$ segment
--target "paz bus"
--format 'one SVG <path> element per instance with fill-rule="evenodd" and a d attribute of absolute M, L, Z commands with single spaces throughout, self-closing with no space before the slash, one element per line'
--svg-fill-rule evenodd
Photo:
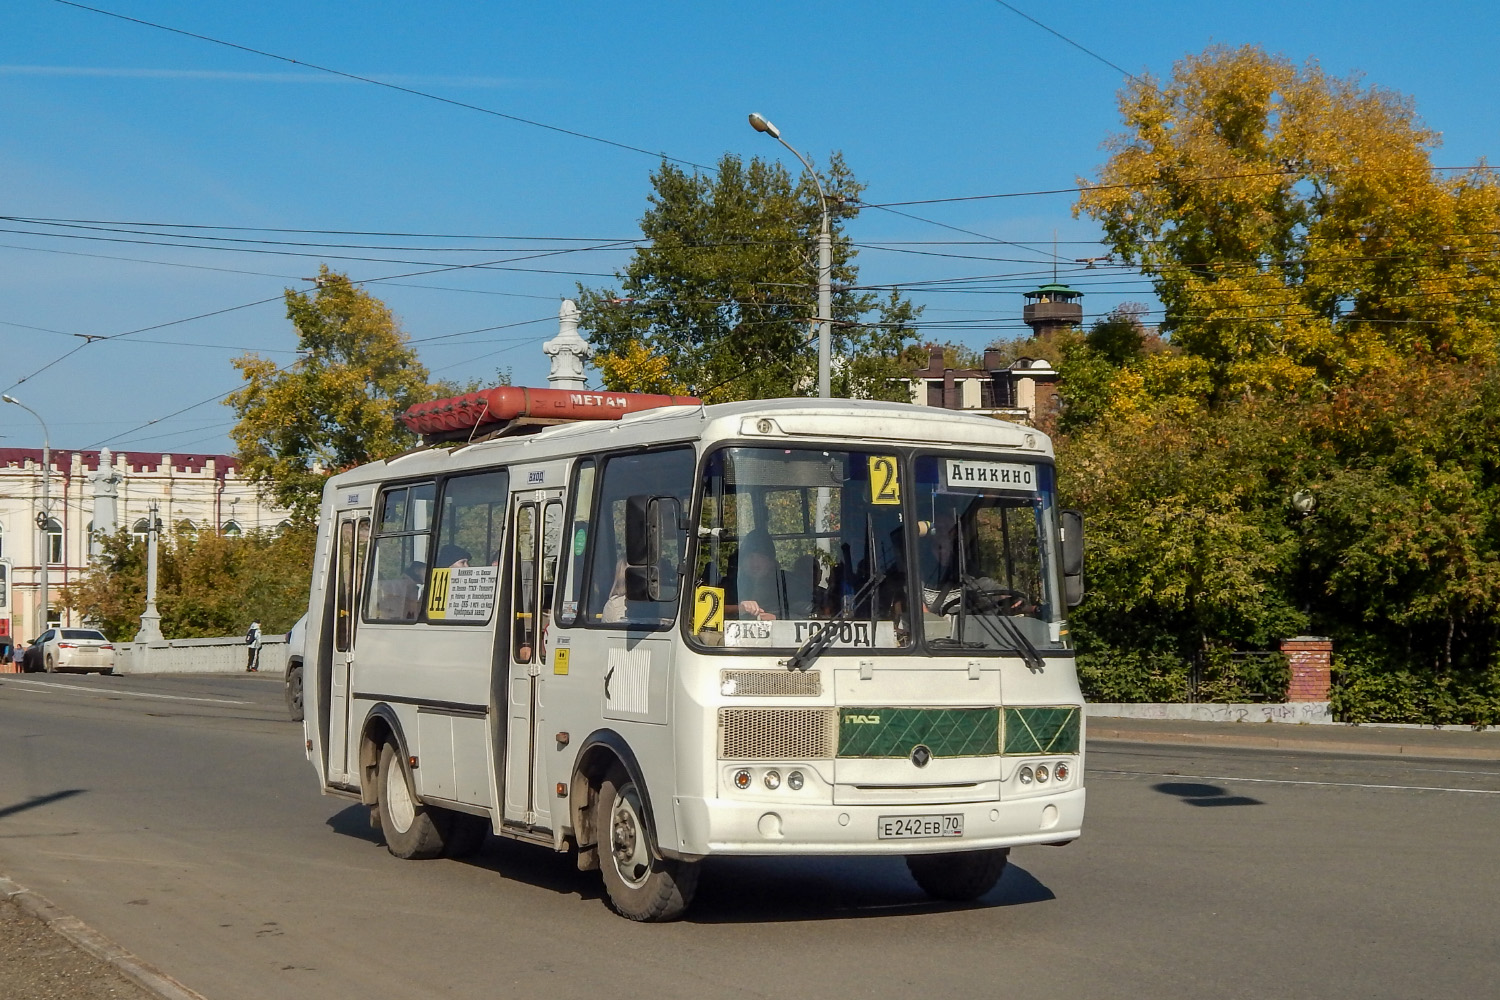
<path fill-rule="evenodd" d="M 367 804 L 391 854 L 409 859 L 472 854 L 490 833 L 575 853 L 580 870 L 600 869 L 610 907 L 631 920 L 672 920 L 690 905 L 702 859 L 720 856 L 900 855 L 927 894 L 950 901 L 977 898 L 997 884 L 1013 846 L 1068 843 L 1079 836 L 1084 812 L 1082 703 L 1065 614 L 1082 596 L 1082 516 L 1056 507 L 1052 444 L 1042 432 L 984 416 L 876 401 L 781 399 L 708 405 L 683 397 L 505 387 L 414 406 L 401 417 L 428 446 L 332 476 L 324 491 L 307 628 L 304 742 L 323 792 Z"/>

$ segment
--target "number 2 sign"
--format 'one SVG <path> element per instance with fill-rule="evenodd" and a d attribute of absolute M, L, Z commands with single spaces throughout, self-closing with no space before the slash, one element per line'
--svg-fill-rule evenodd
<path fill-rule="evenodd" d="M 872 505 L 900 505 L 900 489 L 897 458 L 893 456 L 869 456 L 869 474 Z"/>

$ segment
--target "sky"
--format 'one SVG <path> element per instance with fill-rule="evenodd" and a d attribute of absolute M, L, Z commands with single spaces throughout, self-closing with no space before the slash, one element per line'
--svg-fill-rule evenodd
<path fill-rule="evenodd" d="M 53 449 L 108 448 L 174 454 L 232 453 L 232 412 L 218 400 L 241 383 L 231 359 L 250 351 L 289 364 L 297 341 L 281 298 L 328 263 L 389 304 L 435 378 L 490 381 L 507 369 L 517 384 L 545 385 L 547 364 L 539 345 L 556 333 L 559 301 L 585 287 L 615 286 L 662 155 L 710 169 L 726 152 L 799 164 L 778 144 L 748 127 L 746 114 L 758 110 L 816 164 L 840 150 L 872 204 L 1003 194 L 1018 196 L 864 210 L 845 230 L 860 248 L 861 281 L 902 285 L 925 308 L 921 338 L 976 347 L 1023 336 L 1021 293 L 1057 274 L 1083 292 L 1086 320 L 1127 301 L 1153 303 L 1147 281 L 1078 262 L 1106 252 L 1091 220 L 1072 218 L 1072 195 L 1023 193 L 1071 188 L 1104 161 L 1103 141 L 1120 127 L 1116 102 L 1124 71 L 1168 77 L 1174 61 L 1215 44 L 1249 44 L 1411 96 L 1426 124 L 1445 139 L 1435 164 L 1454 167 L 1494 156 L 1500 118 L 1493 40 L 1500 35 L 1500 6 L 1476 2 L 1147 2 L 972 0 L 773 2 L 386 2 L 98 0 L 95 11 L 51 0 L 8 0 L 0 6 L 0 387 L 45 419 Z M 29 412 L 0 404 L 0 447 L 40 447 L 43 430 Z M 914 283 L 985 277 L 939 290 Z"/>

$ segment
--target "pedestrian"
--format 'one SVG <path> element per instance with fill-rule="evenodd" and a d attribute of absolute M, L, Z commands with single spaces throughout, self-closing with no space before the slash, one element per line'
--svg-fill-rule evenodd
<path fill-rule="evenodd" d="M 261 645 L 261 629 L 259 621 L 253 621 L 245 638 L 248 649 L 246 672 L 258 672 L 258 658 Z"/>

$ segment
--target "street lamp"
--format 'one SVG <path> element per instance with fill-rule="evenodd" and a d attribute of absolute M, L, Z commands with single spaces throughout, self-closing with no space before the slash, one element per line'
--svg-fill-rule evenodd
<path fill-rule="evenodd" d="M 19 406 L 34 416 L 42 427 L 44 438 L 43 446 L 41 511 L 37 518 L 42 537 L 42 544 L 39 575 L 40 592 L 39 617 L 41 624 L 37 631 L 38 636 L 48 628 L 49 590 L 48 565 L 50 557 L 50 534 L 48 527 L 50 508 L 50 434 L 44 421 L 38 413 L 8 394 L 3 394 L 0 398 L 3 402 Z"/>
<path fill-rule="evenodd" d="M 782 139 L 779 129 L 759 113 L 751 113 L 748 117 L 749 123 L 755 130 L 769 135 L 797 157 L 813 180 L 819 196 L 821 208 L 821 226 L 818 242 L 819 265 L 818 272 L 818 314 L 817 318 L 819 343 L 818 370 L 818 397 L 830 398 L 831 277 L 832 252 L 829 209 L 827 199 L 818 175 L 808 160 L 796 149 Z"/>

